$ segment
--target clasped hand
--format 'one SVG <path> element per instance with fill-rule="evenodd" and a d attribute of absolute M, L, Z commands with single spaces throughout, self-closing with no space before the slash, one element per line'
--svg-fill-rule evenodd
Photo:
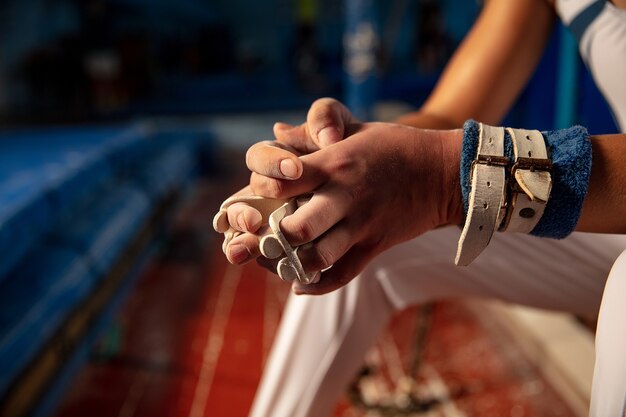
<path fill-rule="evenodd" d="M 300 246 L 298 254 L 306 272 L 325 270 L 317 283 L 308 285 L 294 284 L 295 293 L 324 294 L 347 284 L 378 254 L 394 245 L 410 239 L 443 224 L 460 223 L 461 207 L 458 179 L 461 132 L 424 130 L 402 125 L 385 123 L 360 123 L 337 101 L 330 99 L 317 100 L 310 110 L 305 124 L 293 127 L 278 123 L 274 128 L 276 141 L 254 144 L 246 154 L 246 164 L 252 172 L 250 185 L 236 194 L 251 193 L 271 198 L 289 198 L 312 192 L 311 200 L 281 222 L 281 230 L 292 246 Z M 260 257 L 258 233 L 262 230 L 261 215 L 252 208 L 240 203 L 228 207 L 228 219 L 232 227 L 244 233 L 231 240 L 224 250 L 232 263 L 243 263 L 257 257 L 260 264 L 275 272 L 274 262 Z"/>

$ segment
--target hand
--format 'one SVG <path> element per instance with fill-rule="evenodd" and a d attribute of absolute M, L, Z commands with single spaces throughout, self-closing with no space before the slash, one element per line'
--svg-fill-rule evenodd
<path fill-rule="evenodd" d="M 296 180 L 275 179 L 253 173 L 250 186 L 255 194 L 275 198 L 287 198 L 307 193 L 315 192 L 311 200 L 281 222 L 281 229 L 292 246 L 300 246 L 299 255 L 306 272 L 318 271 L 333 266 L 322 273 L 319 283 L 306 285 L 294 284 L 295 293 L 322 294 L 343 286 L 356 276 L 372 258 L 389 247 L 417 236 L 440 225 L 453 223 L 460 224 L 462 219 L 462 208 L 459 183 L 459 163 L 462 132 L 421 130 L 401 125 L 372 123 L 362 125 L 359 131 L 347 139 L 300 158 L 303 165 L 302 175 Z M 268 267 L 272 267 L 271 262 L 260 258 Z"/>
<path fill-rule="evenodd" d="M 276 123 L 273 129 L 276 140 L 257 143 L 250 148 L 246 155 L 246 164 L 253 173 L 253 177 L 260 175 L 278 179 L 298 179 L 302 174 L 302 163 L 298 156 L 309 154 L 341 140 L 359 127 L 360 123 L 342 103 L 330 98 L 323 98 L 314 102 L 307 114 L 307 121 L 299 126 L 293 126 L 283 123 Z M 231 263 L 241 264 L 259 256 L 258 237 L 254 235 L 262 225 L 260 212 L 243 203 L 236 203 L 229 207 L 227 212 L 230 225 L 235 229 L 244 233 L 225 243 L 224 252 Z M 248 186 L 233 195 L 250 195 L 251 191 Z"/>
<path fill-rule="evenodd" d="M 314 102 L 308 112 L 306 122 L 298 126 L 293 126 L 283 123 L 276 123 L 273 129 L 276 140 L 260 142 L 252 146 L 246 154 L 246 163 L 252 172 L 274 178 L 285 179 L 298 179 L 302 172 L 302 165 L 297 156 L 309 154 L 339 141 L 357 129 L 360 123 L 342 103 L 330 98 L 323 98 Z"/>

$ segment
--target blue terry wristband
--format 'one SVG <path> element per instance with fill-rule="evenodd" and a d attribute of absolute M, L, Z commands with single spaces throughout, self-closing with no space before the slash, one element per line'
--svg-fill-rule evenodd
<path fill-rule="evenodd" d="M 579 126 L 575 126 L 570 128 L 561 130 L 542 132 L 551 156 L 553 166 L 552 177 L 553 182 L 550 197 L 542 217 L 531 233 L 536 236 L 560 239 L 564 238 L 574 231 L 579 218 L 588 187 L 591 170 L 592 156 L 591 144 L 586 128 Z M 460 181 L 465 214 L 467 214 L 470 188 L 470 173 L 472 161 L 476 158 L 480 128 L 479 123 L 473 120 L 467 120 L 464 125 L 464 132 L 461 159 Z M 512 163 L 514 157 L 511 139 L 505 130 L 505 154 Z"/>

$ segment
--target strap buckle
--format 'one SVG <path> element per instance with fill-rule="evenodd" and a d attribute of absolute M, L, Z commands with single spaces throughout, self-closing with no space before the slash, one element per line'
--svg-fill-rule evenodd
<path fill-rule="evenodd" d="M 470 174 L 470 182 L 473 177 L 474 173 L 474 168 L 476 164 L 491 166 L 498 166 L 506 168 L 508 167 L 510 163 L 509 159 L 505 156 L 488 155 L 478 154 L 476 158 L 472 161 L 471 165 Z"/>
<path fill-rule="evenodd" d="M 487 155 L 479 154 L 473 162 L 474 164 L 477 163 L 487 165 L 491 165 L 507 167 L 509 164 L 509 159 L 505 156 Z"/>
<path fill-rule="evenodd" d="M 551 172 L 553 167 L 551 159 L 538 158 L 518 157 L 511 169 L 511 174 L 514 175 L 517 170 L 528 170 L 532 172 L 537 171 L 544 171 Z"/>

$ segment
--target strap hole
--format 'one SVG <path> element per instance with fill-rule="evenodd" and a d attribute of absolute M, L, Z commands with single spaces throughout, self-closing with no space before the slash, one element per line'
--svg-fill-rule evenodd
<path fill-rule="evenodd" d="M 483 230 L 483 226 L 481 224 L 479 227 L 479 231 L 482 231 Z"/>
<path fill-rule="evenodd" d="M 488 203 L 484 203 L 483 206 L 484 209 L 488 209 L 489 206 Z"/>
<path fill-rule="evenodd" d="M 526 135 L 526 139 L 529 140 L 531 140 L 531 137 L 528 135 Z"/>
<path fill-rule="evenodd" d="M 487 187 L 491 187 L 491 182 L 489 181 L 486 182 Z"/>
<path fill-rule="evenodd" d="M 528 157 L 532 157 L 532 152 L 530 151 L 528 151 Z"/>
<path fill-rule="evenodd" d="M 527 207 L 520 210 L 519 215 L 520 217 L 525 218 L 533 218 L 535 215 L 535 210 L 529 207 Z"/>
<path fill-rule="evenodd" d="M 490 145 L 491 144 L 493 143 L 493 138 L 491 137 L 490 136 L 488 141 Z"/>

